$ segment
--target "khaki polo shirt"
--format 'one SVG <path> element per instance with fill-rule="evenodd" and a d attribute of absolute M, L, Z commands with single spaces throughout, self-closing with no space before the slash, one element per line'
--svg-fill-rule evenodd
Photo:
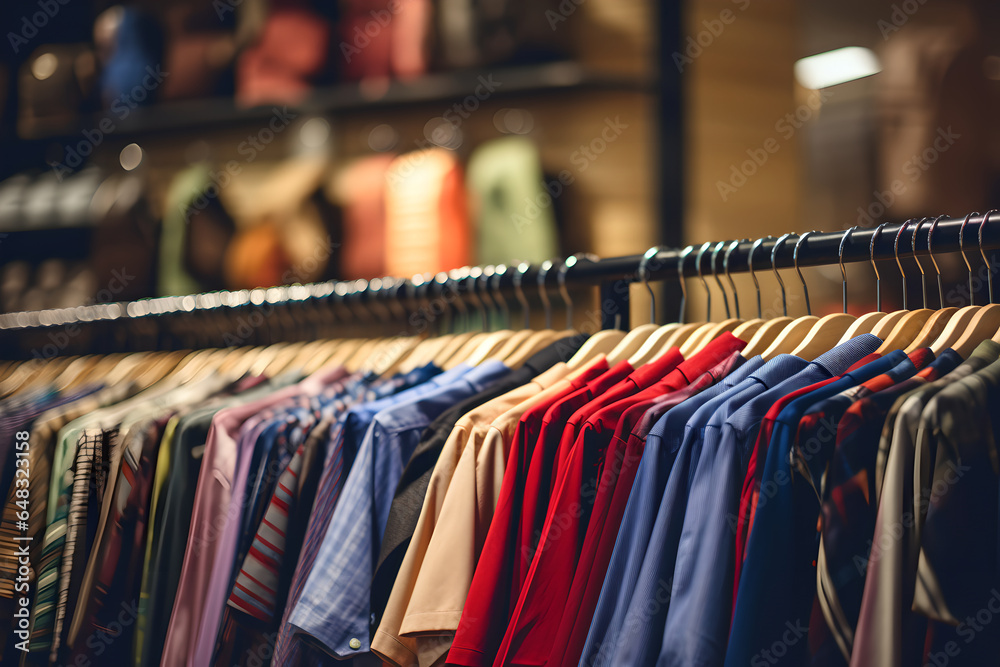
<path fill-rule="evenodd" d="M 452 600 L 459 594 L 464 601 L 495 505 L 503 475 L 507 447 L 501 441 L 505 433 L 508 443 L 520 416 L 535 399 L 560 382 L 571 372 L 565 363 L 557 363 L 530 382 L 490 401 L 464 415 L 453 429 L 434 468 L 413 536 L 403 559 L 380 624 L 372 640 L 372 651 L 391 664 L 411 665 L 416 663 L 417 640 L 401 636 L 400 627 L 410 607 L 433 605 L 435 599 Z M 479 454 L 497 450 L 503 458 L 498 465 L 490 464 L 488 473 L 480 469 Z M 450 636 L 446 641 L 432 640 L 437 656 L 443 655 L 450 648 Z M 426 589 L 417 585 L 425 578 L 435 587 L 430 600 L 421 599 Z M 513 427 L 499 431 L 495 427 L 497 420 L 513 421 Z M 442 573 L 446 575 L 442 587 L 438 580 Z M 484 526 L 479 525 L 484 514 L 486 519 Z M 445 561 L 440 561 L 443 549 Z M 443 585 L 449 588 L 446 596 Z"/>

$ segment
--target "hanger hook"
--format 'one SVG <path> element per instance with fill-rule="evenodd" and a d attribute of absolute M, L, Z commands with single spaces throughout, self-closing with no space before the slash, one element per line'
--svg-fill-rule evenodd
<path fill-rule="evenodd" d="M 935 218 L 931 224 L 928 234 L 927 244 L 928 246 L 928 252 L 935 270 L 936 274 L 939 296 L 939 307 L 944 309 L 943 287 L 941 273 L 932 249 L 932 240 L 933 234 L 940 220 L 949 216 L 942 215 Z"/>
<path fill-rule="evenodd" d="M 502 329 L 509 330 L 511 325 L 511 320 L 509 307 L 505 298 L 502 293 L 501 286 L 502 277 L 506 274 L 508 266 L 501 264 L 496 267 L 496 269 L 491 281 L 491 289 L 493 293 L 493 300 L 496 305 L 501 316 Z"/>
<path fill-rule="evenodd" d="M 924 269 L 916 253 L 916 241 L 918 237 L 918 233 L 921 225 L 931 219 L 925 216 L 916 222 L 911 238 L 911 252 L 921 274 L 922 308 L 927 309 L 927 292 Z"/>
<path fill-rule="evenodd" d="M 725 254 L 723 262 L 724 272 L 732 290 L 733 294 L 734 307 L 736 319 L 741 319 L 740 309 L 736 287 L 730 273 L 729 264 L 731 254 L 739 247 L 741 241 L 735 240 L 730 243 Z M 746 241 L 747 239 L 742 240 Z"/>
<path fill-rule="evenodd" d="M 682 250 L 678 258 L 678 276 L 682 293 L 678 323 L 683 324 L 687 298 L 687 293 L 684 275 L 684 261 L 694 250 L 694 246 L 689 245 Z"/>
<path fill-rule="evenodd" d="M 713 276 L 717 284 L 723 299 L 725 314 L 726 319 L 730 319 L 731 315 L 729 305 L 728 297 L 717 271 L 717 257 L 726 244 L 726 241 L 716 243 L 716 248 L 712 253 L 710 263 Z"/>
<path fill-rule="evenodd" d="M 593 262 L 599 260 L 599 256 L 588 253 L 576 253 L 568 258 L 563 262 L 558 271 L 557 276 L 557 280 L 560 294 L 565 304 L 566 316 L 566 330 L 571 330 L 573 327 L 573 304 L 568 290 L 566 286 L 566 279 L 568 270 L 577 264 L 580 259 L 586 259 Z"/>
<path fill-rule="evenodd" d="M 499 308 L 492 295 L 491 281 L 496 271 L 496 266 L 491 264 L 482 267 L 482 274 L 479 279 L 478 294 L 486 309 L 487 323 L 486 331 L 492 331 L 492 327 L 494 320 L 494 312 L 499 314 Z"/>
<path fill-rule="evenodd" d="M 776 258 L 778 250 L 789 237 L 793 235 L 792 233 L 787 233 L 779 237 L 772 247 L 771 255 L 772 269 L 779 284 L 782 298 L 783 315 L 787 317 L 787 303 L 785 286 L 776 267 Z"/>
<path fill-rule="evenodd" d="M 993 272 L 990 265 L 990 261 L 985 252 L 983 245 L 983 233 L 986 226 L 991 215 L 998 212 L 998 209 L 990 209 L 983 217 L 978 234 L 978 241 L 980 253 L 983 258 L 985 266 L 987 270 L 988 284 L 989 304 L 994 304 L 993 289 Z"/>
<path fill-rule="evenodd" d="M 978 212 L 974 212 L 967 215 L 960 228 L 959 239 L 960 252 L 967 267 L 968 273 L 969 292 L 970 304 L 974 304 L 974 294 L 973 285 L 972 268 L 964 249 L 964 243 L 965 229 L 971 218 L 978 215 Z"/>
<path fill-rule="evenodd" d="M 915 219 L 911 219 L 904 222 L 900 227 L 894 241 L 894 256 L 902 277 L 902 285 L 903 307 L 904 311 L 908 310 L 906 275 L 902 264 L 899 258 L 898 252 L 899 240 L 907 226 Z"/>
<path fill-rule="evenodd" d="M 640 261 L 638 269 L 638 273 L 639 277 L 649 294 L 650 298 L 650 322 L 656 324 L 656 312 L 655 295 L 649 284 L 648 266 L 648 262 L 658 254 L 661 248 L 660 246 L 654 246 L 647 250 Z"/>
<path fill-rule="evenodd" d="M 762 317 L 761 300 L 761 293 L 759 284 L 753 266 L 753 259 L 755 251 L 767 240 L 774 238 L 771 236 L 758 238 L 751 247 L 748 257 L 748 267 L 755 286 L 756 292 L 758 319 Z"/>
<path fill-rule="evenodd" d="M 709 242 L 704 242 L 696 255 L 696 269 L 698 277 L 706 292 L 706 302 L 707 306 L 706 321 L 711 321 L 711 294 L 707 282 L 704 277 L 702 269 L 702 258 L 707 250 L 713 245 Z"/>
<path fill-rule="evenodd" d="M 843 313 L 847 314 L 847 279 L 846 270 L 844 266 L 843 258 L 844 250 L 846 243 L 858 226 L 854 226 L 845 231 L 839 246 L 838 255 L 838 259 L 842 277 L 842 289 Z"/>
<path fill-rule="evenodd" d="M 475 308 L 478 312 L 480 316 L 480 323 L 483 331 L 488 331 L 488 315 L 486 305 L 479 292 L 479 278 L 483 276 L 484 272 L 483 268 L 478 266 L 474 266 L 469 269 L 468 275 L 462 280 L 469 285 L 468 291 L 475 304 Z"/>
<path fill-rule="evenodd" d="M 547 275 L 554 265 L 554 261 L 546 260 L 541 265 L 537 278 L 537 282 L 540 298 L 542 302 L 545 313 L 545 329 L 552 329 L 552 305 L 546 290 L 545 281 Z"/>
<path fill-rule="evenodd" d="M 877 226 L 872 236 L 870 247 L 870 260 L 876 276 L 876 296 L 877 304 L 876 309 L 880 312 L 882 311 L 881 304 L 881 281 L 880 276 L 875 259 L 875 246 L 884 226 L 889 223 L 883 223 Z"/>
<path fill-rule="evenodd" d="M 815 234 L 815 231 L 810 231 L 803 234 L 798 238 L 793 251 L 793 264 L 802 285 L 806 303 L 807 315 L 811 315 L 811 305 L 807 285 L 798 263 L 798 255 L 801 244 L 811 235 Z"/>
<path fill-rule="evenodd" d="M 523 277 L 530 268 L 530 264 L 526 262 L 522 262 L 514 269 L 513 282 L 516 297 L 522 308 L 523 320 L 523 329 L 531 329 L 530 316 L 530 308 L 528 300 L 523 290 L 522 285 Z"/>

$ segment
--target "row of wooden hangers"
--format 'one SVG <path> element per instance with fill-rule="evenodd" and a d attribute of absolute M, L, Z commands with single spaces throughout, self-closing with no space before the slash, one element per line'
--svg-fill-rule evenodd
<path fill-rule="evenodd" d="M 776 240 L 771 251 L 771 266 L 782 290 L 783 316 L 761 318 L 760 289 L 754 269 L 754 254 L 769 237 L 756 240 L 751 247 L 748 264 L 757 292 L 758 318 L 741 320 L 737 293 L 729 271 L 729 258 L 741 241 L 702 244 L 696 255 L 697 274 L 708 295 L 708 319 L 711 312 L 711 294 L 702 271 L 702 257 L 715 245 L 711 257 L 712 274 L 722 293 L 727 317 L 719 322 L 684 323 L 682 318 L 687 296 L 683 264 L 696 249 L 689 245 L 679 255 L 678 276 L 682 293 L 681 317 L 674 324 L 656 325 L 654 299 L 650 322 L 627 331 L 603 330 L 592 335 L 567 363 L 571 369 L 578 371 L 602 354 L 612 364 L 627 360 L 634 369 L 654 360 L 675 346 L 687 357 L 727 330 L 748 343 L 742 354 L 770 359 L 785 352 L 810 360 L 852 337 L 871 332 L 883 340 L 879 353 L 900 349 L 909 352 L 928 346 L 937 354 L 950 347 L 966 358 L 983 339 L 1000 340 L 1000 305 L 993 304 L 992 279 L 989 284 L 990 305 L 944 308 L 940 270 L 933 253 L 933 234 L 940 217 L 907 220 L 895 237 L 894 254 L 904 281 L 904 309 L 890 313 L 881 312 L 881 280 L 875 260 L 875 246 L 885 224 L 876 228 L 870 244 L 871 262 L 876 274 L 877 312 L 855 317 L 846 313 L 846 274 L 843 263 L 843 248 L 857 227 L 847 230 L 841 240 L 838 257 L 844 285 L 844 312 L 819 317 L 812 315 L 807 286 L 798 265 L 798 250 L 814 231 L 798 236 L 792 258 L 805 295 L 807 316 L 788 318 L 784 284 L 774 262 L 779 249 L 792 235 L 786 234 Z M 560 290 L 567 310 L 567 329 L 558 331 L 551 328 L 551 313 L 544 288 L 545 275 L 553 266 L 547 261 L 539 274 L 539 291 L 546 309 L 546 328 L 455 333 L 424 338 L 406 335 L 377 338 L 340 339 L 194 351 L 91 355 L 6 363 L 0 370 L 0 398 L 28 389 L 50 386 L 63 391 L 92 382 L 135 382 L 138 387 L 177 385 L 220 373 L 235 379 L 249 373 L 271 376 L 294 370 L 307 374 L 340 364 L 352 371 L 362 370 L 385 375 L 409 371 L 430 363 L 449 370 L 460 364 L 477 365 L 491 358 L 516 368 L 545 346 L 575 333 L 570 327 L 573 307 L 565 288 L 565 271 L 582 256 L 578 255 L 567 260 L 559 271 Z M 899 257 L 899 241 L 912 224 L 911 248 L 921 273 L 924 308 L 909 311 L 906 301 L 906 275 Z M 916 255 L 916 238 L 922 226 L 928 222 L 928 250 L 937 275 L 940 309 L 927 309 L 925 272 Z M 732 289 L 736 318 L 730 317 L 728 298 L 716 268 L 718 255 L 728 243 L 722 267 Z M 651 248 L 640 263 L 638 276 L 649 291 L 648 263 L 661 249 Z M 960 250 L 971 277 L 972 267 L 961 241 L 972 214 L 965 218 L 960 233 Z M 979 227 L 979 248 L 985 262 L 989 263 L 982 245 L 983 229 L 995 211 L 988 212 Z M 493 297 L 501 298 L 498 288 Z"/>
<path fill-rule="evenodd" d="M 993 304 L 992 285 L 990 280 L 990 304 L 983 306 L 971 305 L 963 308 L 945 307 L 940 271 L 933 253 L 933 235 L 938 222 L 948 215 L 935 218 L 910 219 L 901 226 L 895 238 L 894 256 L 904 281 L 904 305 L 902 310 L 886 313 L 881 311 L 881 280 L 875 260 L 875 246 L 885 225 L 879 225 L 873 234 L 870 247 L 870 259 L 876 274 L 877 311 L 856 317 L 847 313 L 846 273 L 843 262 L 844 246 L 857 227 L 847 230 L 841 240 L 838 257 L 842 275 L 844 295 L 843 312 L 819 317 L 812 315 L 807 286 L 798 265 L 798 249 L 814 231 L 798 236 L 793 254 L 793 263 L 804 290 L 807 316 L 788 318 L 784 284 L 775 266 L 776 253 L 792 234 L 786 234 L 776 240 L 771 251 L 772 268 L 782 292 L 783 316 L 767 319 L 760 318 L 760 289 L 753 267 L 754 253 L 766 239 L 757 239 L 751 247 L 748 264 L 757 291 L 758 319 L 740 320 L 737 294 L 728 269 L 728 257 L 740 242 L 731 242 L 724 259 L 724 272 L 732 288 L 737 317 L 729 318 L 728 300 L 724 301 L 728 318 L 718 323 L 674 324 L 657 328 L 653 345 L 658 346 L 660 337 L 666 336 L 664 345 L 678 347 L 686 357 L 726 330 L 748 342 L 742 354 L 748 357 L 761 355 L 765 360 L 786 352 L 809 360 L 862 333 L 872 333 L 884 341 L 878 352 L 882 354 L 899 349 L 909 352 L 928 346 L 937 354 L 950 347 L 966 358 L 980 342 L 989 338 L 1000 342 L 1000 305 Z M 907 306 L 906 275 L 899 257 L 899 240 L 912 224 L 911 250 L 920 270 L 923 289 L 923 309 L 909 310 Z M 916 253 L 916 242 L 921 226 L 929 222 L 928 248 L 937 276 L 941 308 L 927 309 L 925 273 Z M 709 296 L 709 318 L 710 314 L 710 292 L 701 271 L 702 257 L 712 244 L 703 244 L 696 258 L 698 274 Z M 726 293 L 716 271 L 716 258 L 726 242 L 718 243 L 711 259 L 712 272 L 726 300 Z M 971 213 L 964 220 L 960 234 L 961 253 L 971 276 L 972 268 L 962 243 L 965 227 L 977 213 Z M 985 215 L 979 230 L 979 248 L 985 262 L 990 263 L 982 246 L 982 231 L 994 210 Z M 694 251 L 693 245 L 681 251 L 678 271 L 682 277 L 685 258 Z M 651 249 L 647 256 L 655 255 L 657 249 Z"/>

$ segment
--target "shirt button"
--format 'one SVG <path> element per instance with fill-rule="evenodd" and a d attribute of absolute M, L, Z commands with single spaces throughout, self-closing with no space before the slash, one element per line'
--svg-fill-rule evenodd
<path fill-rule="evenodd" d="M 353 638 L 349 640 L 349 645 L 351 649 L 358 649 L 361 647 L 361 643 L 359 639 L 355 638 Z"/>

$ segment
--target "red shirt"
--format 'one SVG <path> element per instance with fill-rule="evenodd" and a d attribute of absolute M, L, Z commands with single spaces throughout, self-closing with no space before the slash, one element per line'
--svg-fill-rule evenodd
<path fill-rule="evenodd" d="M 555 439 L 546 433 L 546 417 L 552 409 L 589 386 L 594 388 L 615 383 L 632 370 L 628 364 L 610 371 L 607 362 L 602 362 L 571 381 L 571 387 L 561 394 L 531 407 L 523 414 L 515 431 L 498 499 L 498 503 L 471 585 L 448 659 L 448 664 L 478 667 L 489 664 L 502 638 L 510 612 L 531 559 L 527 558 L 520 580 L 514 573 L 515 566 L 521 562 L 522 545 L 519 540 L 520 527 L 528 507 L 526 500 L 536 494 L 528 493 L 529 467 L 542 468 L 545 449 L 555 450 Z M 548 476 L 547 472 L 542 517 L 548 501 Z M 541 478 L 536 471 L 535 479 Z"/>
<path fill-rule="evenodd" d="M 593 505 L 599 490 L 598 469 L 610 446 L 619 420 L 629 407 L 680 389 L 746 344 L 727 332 L 711 342 L 690 360 L 682 363 L 679 351 L 672 349 L 659 359 L 643 367 L 610 391 L 596 398 L 573 415 L 570 424 L 583 422 L 570 449 L 570 456 L 560 475 L 535 556 L 494 664 L 544 664 L 561 621 L 565 603 L 569 595 Z M 606 486 L 613 494 L 615 475 Z"/>
<path fill-rule="evenodd" d="M 644 448 L 646 432 L 640 431 L 642 423 L 652 424 L 643 418 L 651 409 L 662 416 L 668 409 L 694 395 L 728 375 L 735 367 L 740 359 L 739 352 L 734 352 L 683 388 L 664 396 L 637 404 L 626 410 L 616 429 L 613 441 L 604 462 L 598 494 L 560 625 L 550 651 L 547 665 L 578 665 L 617 537 L 618 532 Z M 612 482 L 617 469 L 617 480 Z"/>
<path fill-rule="evenodd" d="M 583 387 L 552 404 L 545 413 L 538 442 L 532 454 L 524 486 L 523 509 L 518 527 L 518 539 L 513 570 L 512 586 L 505 590 L 510 599 L 510 610 L 515 605 L 532 560 L 535 548 L 541 535 L 551 496 L 559 443 L 570 419 L 575 412 L 595 397 L 608 391 L 627 377 L 634 370 L 626 361 L 622 361 L 600 376 L 590 381 Z M 506 616 L 499 621 L 505 626 L 510 616 Z"/>

